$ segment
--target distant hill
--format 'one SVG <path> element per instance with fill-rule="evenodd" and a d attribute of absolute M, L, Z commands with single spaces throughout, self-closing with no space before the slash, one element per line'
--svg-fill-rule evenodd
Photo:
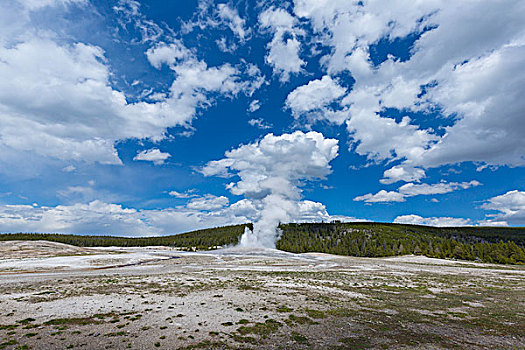
<path fill-rule="evenodd" d="M 514 264 L 525 264 L 525 228 L 491 227 L 455 227 L 441 228 L 424 226 L 384 223 L 318 223 L 284 224 L 280 226 L 283 233 L 277 244 L 278 249 L 295 253 L 316 252 L 365 257 L 380 257 L 413 254 L 439 258 L 451 258 L 495 263 Z M 213 249 L 218 246 L 236 245 L 246 226 L 251 228 L 251 224 L 206 229 L 175 235 L 156 237 L 131 238 L 108 236 L 96 236 L 30 233 L 0 234 L 0 240 L 45 240 L 86 247 L 105 246 L 168 246 L 200 250 Z"/>

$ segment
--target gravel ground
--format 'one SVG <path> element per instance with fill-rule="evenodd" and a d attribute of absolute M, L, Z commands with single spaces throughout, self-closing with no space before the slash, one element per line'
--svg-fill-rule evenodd
<path fill-rule="evenodd" d="M 452 349 L 525 349 L 525 267 L 451 261 L 412 256 L 380 259 L 344 257 L 321 254 L 293 254 L 272 250 L 231 249 L 199 253 L 181 252 L 161 247 L 87 249 L 36 242 L 33 247 L 29 242 L 17 243 L 24 247 L 18 257 L 11 241 L 9 248 L 0 244 L 0 349 L 196 349 Z"/>

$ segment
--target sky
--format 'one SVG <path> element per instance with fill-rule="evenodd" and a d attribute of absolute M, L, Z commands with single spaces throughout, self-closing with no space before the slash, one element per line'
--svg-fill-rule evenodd
<path fill-rule="evenodd" d="M 177 0 L 4 0 L 0 2 L 0 232 L 47 232 L 133 236 L 165 235 L 209 227 L 250 222 L 373 221 L 448 226 L 474 225 L 525 226 L 525 2 L 521 0 L 437 0 L 355 1 L 345 0 L 239 1 Z"/>

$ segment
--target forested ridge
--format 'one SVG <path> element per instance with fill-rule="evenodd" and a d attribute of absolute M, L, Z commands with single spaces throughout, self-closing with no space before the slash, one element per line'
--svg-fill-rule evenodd
<path fill-rule="evenodd" d="M 155 246 L 165 246 L 186 248 L 209 249 L 219 246 L 224 246 L 237 243 L 246 225 L 235 225 L 199 230 L 175 235 L 148 237 L 139 237 L 135 238 L 110 236 L 90 235 L 57 234 L 43 233 L 22 233 L 0 234 L 0 241 L 7 240 L 44 240 L 63 243 L 83 247 L 107 247 L 111 246 L 130 247 Z"/>
<path fill-rule="evenodd" d="M 317 223 L 285 224 L 279 225 L 283 233 L 277 243 L 277 249 L 296 253 L 315 252 L 365 257 L 380 257 L 413 254 L 439 258 L 447 258 L 509 264 L 525 264 L 525 228 L 473 227 L 456 227 L 442 228 L 423 226 L 385 223 Z M 46 240 L 87 247 L 104 246 L 170 246 L 185 249 L 213 249 L 217 247 L 237 244 L 245 226 L 252 228 L 250 224 L 205 229 L 176 235 L 152 237 L 129 238 L 123 237 L 29 233 L 0 234 L 0 240 Z"/>
<path fill-rule="evenodd" d="M 311 252 L 316 252 L 365 257 L 381 257 L 412 254 L 438 258 L 448 258 L 510 264 L 525 263 L 525 228 L 460 227 L 452 228 L 441 228 L 411 225 L 375 223 L 338 223 L 316 224 L 292 224 L 282 225 L 283 235 L 277 243 L 277 248 L 283 250 L 296 253 Z"/>

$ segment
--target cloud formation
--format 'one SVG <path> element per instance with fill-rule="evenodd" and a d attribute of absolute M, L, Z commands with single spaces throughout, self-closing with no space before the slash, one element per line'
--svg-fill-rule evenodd
<path fill-rule="evenodd" d="M 121 205 L 95 200 L 85 203 L 77 203 L 69 205 L 59 205 L 54 207 L 31 205 L 0 205 L 0 226 L 3 232 L 38 232 L 116 235 L 121 236 L 150 236 L 176 234 L 199 229 L 252 222 L 257 218 L 261 210 L 262 203 L 254 201 L 243 199 L 228 206 L 226 197 L 216 197 L 209 194 L 199 198 L 191 200 L 188 204 L 172 208 L 147 210 L 141 209 L 127 208 Z M 336 219 L 344 221 L 363 221 L 355 218 L 334 216 L 329 215 L 323 203 L 308 201 L 298 201 L 294 219 L 298 222 L 325 222 Z"/>
<path fill-rule="evenodd" d="M 358 196 L 354 198 L 354 201 L 364 201 L 368 203 L 383 202 L 404 202 L 406 198 L 421 195 L 432 195 L 449 193 L 461 189 L 467 189 L 471 187 L 476 187 L 481 185 L 481 183 L 475 180 L 471 180 L 473 181 L 460 183 L 456 182 L 449 182 L 451 183 L 444 182 L 433 184 L 421 184 L 407 183 L 399 187 L 397 191 L 389 191 L 381 190 L 375 194 L 366 194 L 362 196 Z"/>
<path fill-rule="evenodd" d="M 13 0 L 0 4 L 0 10 L 18 11 L 17 26 L 10 25 L 11 31 L 0 31 L 0 74 L 3 78 L 0 83 L 0 143 L 15 151 L 30 151 L 41 155 L 60 159 L 111 164 L 122 164 L 114 145 L 116 141 L 130 139 L 149 139 L 157 141 L 165 138 L 167 128 L 177 126 L 189 127 L 199 108 L 205 108 L 215 100 L 211 95 L 234 96 L 241 92 L 250 94 L 262 84 L 260 75 L 256 68 L 246 64 L 242 68 L 226 64 L 210 68 L 205 61 L 196 59 L 180 40 L 172 39 L 172 43 L 156 42 L 145 53 L 151 65 L 158 69 L 165 63 L 173 71 L 174 79 L 168 90 L 156 94 L 154 100 L 140 100 L 132 102 L 125 93 L 113 87 L 111 81 L 111 68 L 104 51 L 98 46 L 77 42 L 58 41 L 52 32 L 40 30 L 30 19 L 31 12 L 41 8 L 30 2 L 26 9 L 14 5 Z M 54 11 L 64 11 L 71 1 L 47 1 L 45 6 L 64 5 Z M 128 5 L 126 15 L 142 18 L 137 7 L 131 9 Z"/>
<path fill-rule="evenodd" d="M 419 2 L 393 1 L 386 3 L 379 1 L 354 2 L 340 1 L 294 0 L 294 14 L 310 22 L 319 40 L 331 47 L 331 52 L 322 58 L 328 73 L 333 74 L 349 71 L 356 81 L 352 89 L 341 103 L 341 110 L 348 109 L 347 126 L 355 151 L 373 161 L 396 160 L 401 163 L 385 171 L 384 183 L 419 180 L 426 175 L 423 169 L 467 161 L 496 165 L 523 166 L 525 162 L 524 124 L 521 117 L 525 111 L 525 103 L 518 97 L 524 94 L 525 73 L 519 67 L 525 63 L 525 25 L 520 15 L 525 9 L 524 2 L 507 1 L 499 2 L 455 2 L 441 1 Z M 373 62 L 370 49 L 380 40 L 404 39 L 410 35 L 416 35 L 409 57 L 403 59 L 389 55 L 381 62 Z M 443 127 L 444 133 L 421 126 L 419 120 L 405 116 L 400 121 L 384 112 L 392 108 L 405 112 L 431 112 L 437 110 L 451 123 Z M 323 117 L 340 124 L 339 114 L 335 119 L 328 113 Z"/>
<path fill-rule="evenodd" d="M 260 129 L 271 129 L 272 127 L 272 125 L 267 122 L 262 118 L 258 118 L 256 119 L 250 119 L 248 122 L 249 125 L 256 127 Z"/>
<path fill-rule="evenodd" d="M 333 79 L 330 76 L 326 75 L 320 79 L 311 81 L 307 84 L 299 87 L 288 94 L 285 103 L 286 107 L 290 109 L 294 117 L 307 116 L 311 119 L 319 119 L 328 118 L 332 121 L 342 123 L 347 117 L 346 111 L 341 111 L 337 113 L 329 107 L 330 104 L 344 96 L 347 90 L 340 86 L 337 81 Z"/>
<path fill-rule="evenodd" d="M 290 78 L 290 74 L 296 74 L 301 72 L 303 66 L 307 63 L 300 58 L 301 44 L 297 37 L 303 34 L 303 30 L 297 26 L 298 22 L 296 18 L 291 15 L 284 9 L 271 7 L 263 12 L 259 15 L 259 25 L 264 30 L 269 30 L 273 35 L 273 39 L 267 44 L 268 52 L 266 56 L 266 62 L 273 67 L 274 74 L 278 75 L 281 82 L 287 82 Z"/>
<path fill-rule="evenodd" d="M 416 215 L 410 214 L 412 215 L 404 215 L 396 217 L 393 222 L 403 224 L 424 225 L 442 227 L 450 227 L 467 226 L 471 226 L 472 224 L 470 219 L 459 218 L 449 217 L 423 217 Z"/>
<path fill-rule="evenodd" d="M 164 163 L 171 155 L 168 153 L 162 152 L 158 149 L 148 149 L 150 150 L 145 150 L 138 153 L 132 160 L 148 161 L 152 162 L 156 165 L 160 165 Z"/>
<path fill-rule="evenodd" d="M 482 204 L 481 208 L 492 211 L 496 211 L 496 214 L 487 214 L 488 219 L 487 224 L 492 222 L 509 223 L 515 225 L 525 225 L 525 191 L 513 190 L 507 192 L 504 194 L 490 198 L 486 202 Z"/>

